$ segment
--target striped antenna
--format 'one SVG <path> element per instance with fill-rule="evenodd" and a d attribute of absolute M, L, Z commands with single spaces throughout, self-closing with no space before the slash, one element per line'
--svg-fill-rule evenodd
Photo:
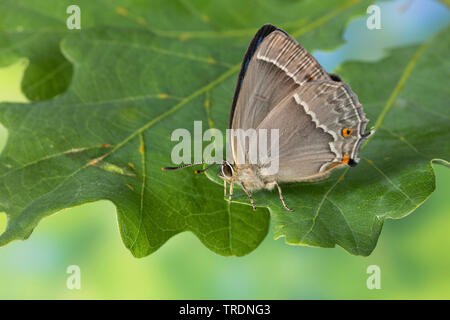
<path fill-rule="evenodd" d="M 200 163 L 196 163 L 186 164 L 176 167 L 162 167 L 161 169 L 164 171 L 169 171 L 181 169 L 189 167 L 196 165 L 205 164 L 202 162 Z M 198 174 L 203 173 L 213 166 L 219 164 L 223 164 L 220 162 L 216 162 L 209 165 L 209 166 L 204 169 L 200 170 L 195 170 L 194 173 Z"/>

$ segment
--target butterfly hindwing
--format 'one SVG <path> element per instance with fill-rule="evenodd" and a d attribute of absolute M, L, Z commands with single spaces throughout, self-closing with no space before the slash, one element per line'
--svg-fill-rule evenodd
<path fill-rule="evenodd" d="M 278 150 L 270 150 L 271 158 L 277 155 L 278 171 L 274 179 L 280 182 L 287 182 L 307 180 L 323 174 L 322 167 L 327 164 L 331 164 L 337 157 L 330 145 L 333 141 L 333 137 L 317 127 L 305 110 L 296 100 L 293 93 L 279 103 L 267 116 L 260 124 L 257 129 L 266 129 L 269 131 L 273 129 L 277 129 L 279 133 L 279 145 Z"/>
<path fill-rule="evenodd" d="M 309 82 L 296 89 L 276 106 L 272 110 L 260 124 L 257 129 L 279 129 L 279 146 L 278 155 L 279 169 L 276 181 L 284 182 L 309 180 L 327 175 L 330 171 L 343 164 L 347 164 L 350 159 L 358 161 L 360 144 L 369 136 L 364 131 L 368 121 L 357 98 L 348 85 L 340 81 L 328 81 L 319 80 Z M 352 134 L 345 136 L 341 133 L 346 129 L 350 129 Z"/>
<path fill-rule="evenodd" d="M 365 132 L 368 121 L 358 99 L 349 86 L 339 78 L 334 79 L 336 80 L 326 81 L 321 80 L 309 82 L 297 90 L 294 94 L 294 99 L 306 112 L 311 120 L 315 125 L 333 138 L 331 145 L 332 149 L 336 154 L 336 158 L 334 162 L 347 159 L 359 162 L 359 150 L 363 141 L 371 134 Z M 322 171 L 326 170 L 326 165 L 320 170 Z"/>
<path fill-rule="evenodd" d="M 368 121 L 357 98 L 348 85 L 335 75 L 328 74 L 312 56 L 294 39 L 282 30 L 270 25 L 265 25 L 257 33 L 246 53 L 241 69 L 231 111 L 230 126 L 231 130 L 242 129 L 278 129 L 280 133 L 279 138 L 279 173 L 276 179 L 281 182 L 308 180 L 327 175 L 331 170 L 343 164 L 355 164 L 359 159 L 359 151 L 361 144 L 370 134 L 364 132 Z M 239 164 L 247 164 L 250 153 L 245 135 L 231 138 L 231 144 L 234 161 Z"/>

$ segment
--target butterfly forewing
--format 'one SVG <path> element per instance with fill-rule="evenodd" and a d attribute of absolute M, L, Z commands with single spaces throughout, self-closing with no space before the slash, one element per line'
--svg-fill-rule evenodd
<path fill-rule="evenodd" d="M 367 137 L 362 134 L 368 121 L 365 117 L 362 107 L 348 85 L 342 82 L 318 80 L 309 82 L 298 88 L 276 106 L 272 110 L 260 124 L 257 129 L 278 129 L 280 133 L 278 156 L 279 166 L 277 181 L 283 182 L 309 180 L 315 177 L 325 176 L 339 164 L 346 163 L 345 159 L 357 159 L 361 142 Z M 341 131 L 349 129 L 353 133 L 345 137 Z"/>
<path fill-rule="evenodd" d="M 237 97 L 236 102 L 231 111 L 231 128 L 255 128 L 270 111 L 276 105 L 293 90 L 302 84 L 313 79 L 329 79 L 328 75 L 313 57 L 294 39 L 281 30 L 276 28 L 272 32 L 259 39 L 259 43 L 251 56 L 247 56 L 243 63 L 245 73 L 242 76 L 241 83 L 237 82 L 239 89 L 236 93 Z"/>
<path fill-rule="evenodd" d="M 333 151 L 336 155 L 334 162 L 341 161 L 347 157 L 356 161 L 359 161 L 359 149 L 363 140 L 367 138 L 365 134 L 365 130 L 368 120 L 365 116 L 362 106 L 359 102 L 357 97 L 345 82 L 337 81 L 312 81 L 299 88 L 294 94 L 295 101 L 304 109 L 315 126 L 332 137 L 333 141 L 330 146 Z M 348 130 L 348 134 L 343 133 Z M 321 170 L 325 170 L 325 165 Z"/>
<path fill-rule="evenodd" d="M 245 55 L 234 98 L 230 116 L 230 129 L 243 129 L 256 128 L 275 106 L 279 104 L 281 100 L 287 96 L 297 88 L 307 82 L 315 79 L 330 80 L 329 76 L 314 58 L 294 39 L 281 30 L 271 25 L 266 25 L 257 33 Z M 233 155 L 236 162 L 236 143 L 245 145 L 245 141 L 231 139 Z"/>

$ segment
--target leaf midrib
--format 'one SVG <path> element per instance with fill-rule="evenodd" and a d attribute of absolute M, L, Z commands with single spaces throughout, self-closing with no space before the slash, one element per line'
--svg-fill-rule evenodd
<path fill-rule="evenodd" d="M 148 122 L 131 134 L 121 142 L 117 144 L 108 152 L 96 159 L 103 160 L 121 148 L 138 135 L 173 113 L 197 97 L 213 88 L 235 73 L 240 69 L 240 63 L 230 68 L 219 77 L 190 95 L 182 99 L 180 102 L 170 109 L 154 119 Z M 344 6 L 340 6 L 336 9 L 332 10 L 329 14 L 312 22 L 312 27 L 308 28 L 303 28 L 294 34 L 296 38 L 315 29 L 337 16 L 346 9 L 360 2 L 362 0 L 349 0 Z M 47 193 L 41 196 L 26 207 L 20 212 L 22 213 L 36 201 L 45 196 L 55 191 L 67 181 L 87 167 L 89 167 L 91 162 L 90 161 L 73 172 L 53 189 Z M 231 219 L 231 214 L 229 211 L 229 219 Z M 161 36 L 152 30 L 156 35 Z M 0 238 L 7 233 L 5 232 Z M 231 244 L 231 237 L 230 242 Z"/>
<path fill-rule="evenodd" d="M 138 129 L 126 138 L 121 142 L 116 145 L 109 153 L 105 154 L 105 158 L 119 149 L 131 140 L 138 134 L 144 131 L 152 126 L 169 115 L 173 113 L 192 100 L 198 96 L 210 90 L 225 80 L 236 72 L 240 69 L 241 63 L 235 65 L 230 68 L 224 73 L 219 77 L 203 87 L 199 89 L 190 95 L 184 98 L 176 105 L 170 109 L 154 119 L 148 122 L 143 126 Z M 327 15 L 316 20 L 311 23 L 315 26 L 312 28 L 306 29 L 302 29 L 296 34 L 296 38 L 297 37 L 313 30 L 339 15 L 341 13 L 346 9 L 359 3 L 362 0 L 350 0 L 344 5 L 339 6 L 338 8 L 332 11 Z"/>

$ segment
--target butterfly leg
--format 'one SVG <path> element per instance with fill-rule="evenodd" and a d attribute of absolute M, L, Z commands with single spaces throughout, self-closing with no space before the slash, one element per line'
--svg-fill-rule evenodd
<path fill-rule="evenodd" d="M 229 194 L 228 203 L 231 204 L 231 202 L 233 191 L 233 182 L 231 182 L 230 185 Z"/>
<path fill-rule="evenodd" d="M 294 210 L 289 208 L 286 204 L 284 198 L 282 194 L 282 191 L 280 187 L 276 181 L 275 184 L 277 187 L 279 193 L 280 199 L 284 207 L 287 211 L 293 212 Z"/>
<path fill-rule="evenodd" d="M 226 188 L 227 190 L 227 184 L 225 179 L 224 182 L 224 196 L 226 196 L 226 190 L 227 192 Z"/>
<path fill-rule="evenodd" d="M 256 207 L 254 203 L 254 201 L 250 192 L 248 191 L 243 183 L 241 183 L 242 188 L 249 198 L 254 211 L 256 211 Z"/>

